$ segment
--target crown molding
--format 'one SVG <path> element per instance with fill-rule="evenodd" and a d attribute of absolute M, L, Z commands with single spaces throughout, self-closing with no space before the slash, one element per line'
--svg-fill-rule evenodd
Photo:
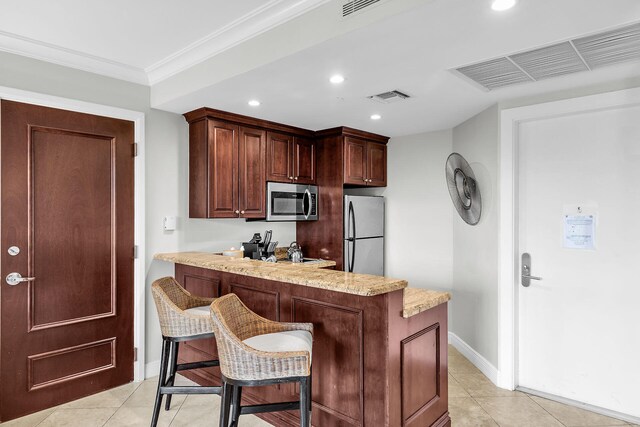
<path fill-rule="evenodd" d="M 11 53 L 97 74 L 149 86 L 172 76 L 260 34 L 278 26 L 332 0 L 270 0 L 262 6 L 231 22 L 227 25 L 144 69 L 49 43 L 25 37 L 0 30 L 0 51 Z"/>
<path fill-rule="evenodd" d="M 333 0 L 271 0 L 261 7 L 231 22 L 219 30 L 204 37 L 145 69 L 150 85 L 155 84 L 227 50 L 241 43 L 259 35 L 324 4 Z"/>
<path fill-rule="evenodd" d="M 52 63 L 101 75 L 144 85 L 149 85 L 147 74 L 143 69 L 85 53 L 3 31 L 0 31 L 0 51 L 2 51 Z"/>

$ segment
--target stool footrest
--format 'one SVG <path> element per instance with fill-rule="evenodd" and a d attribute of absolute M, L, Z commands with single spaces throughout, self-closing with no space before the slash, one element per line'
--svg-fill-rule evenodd
<path fill-rule="evenodd" d="M 291 402 L 286 402 L 254 405 L 240 406 L 240 414 L 253 414 L 267 412 L 272 412 L 294 410 L 300 409 L 300 401 L 295 401 Z"/>
<path fill-rule="evenodd" d="M 176 371 L 204 368 L 211 367 L 219 366 L 219 360 L 208 360 L 210 361 L 193 362 L 189 363 L 177 364 L 176 367 Z"/>
<path fill-rule="evenodd" d="M 160 394 L 216 394 L 220 395 L 223 387 L 217 386 L 161 386 L 160 389 Z"/>

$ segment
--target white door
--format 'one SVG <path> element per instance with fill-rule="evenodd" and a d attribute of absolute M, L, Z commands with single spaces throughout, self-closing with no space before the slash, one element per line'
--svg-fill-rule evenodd
<path fill-rule="evenodd" d="M 519 254 L 531 254 L 531 275 L 543 277 L 541 281 L 532 280 L 529 287 L 517 286 L 518 310 L 518 355 L 517 384 L 521 387 L 573 400 L 640 418 L 640 278 L 638 267 L 640 263 L 640 106 L 635 106 L 527 122 L 520 125 L 518 138 L 519 174 Z M 568 233 L 570 239 L 565 240 L 565 219 L 588 219 L 592 214 L 595 224 L 592 250 L 588 241 L 580 238 L 591 233 L 587 225 L 579 232 Z M 570 243 L 583 249 L 569 249 Z"/>

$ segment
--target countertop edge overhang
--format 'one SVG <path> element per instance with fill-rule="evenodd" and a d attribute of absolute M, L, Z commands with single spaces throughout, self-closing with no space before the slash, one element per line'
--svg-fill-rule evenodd
<path fill-rule="evenodd" d="M 452 296 L 447 292 L 443 292 L 417 288 L 409 288 L 406 280 L 363 274 L 356 274 L 333 270 L 324 268 L 334 266 L 336 262 L 328 261 L 301 264 L 287 263 L 268 263 L 261 261 L 221 256 L 206 252 L 178 252 L 176 253 L 159 253 L 154 255 L 154 259 L 224 272 L 277 281 L 362 296 L 374 296 L 404 289 L 404 300 L 402 316 L 407 318 L 437 306 L 450 300 Z"/>

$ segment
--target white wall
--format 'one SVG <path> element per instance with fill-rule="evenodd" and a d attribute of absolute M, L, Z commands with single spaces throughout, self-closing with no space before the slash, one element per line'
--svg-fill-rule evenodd
<path fill-rule="evenodd" d="M 408 280 L 409 286 L 445 290 L 451 290 L 452 280 L 452 222 L 451 205 L 444 174 L 446 158 L 451 153 L 452 135 L 450 130 L 392 138 L 388 144 L 388 185 L 382 193 L 386 198 L 386 208 L 385 275 Z"/>
<path fill-rule="evenodd" d="M 498 343 L 497 339 L 498 321 L 498 229 L 497 188 L 499 119 L 497 106 L 493 106 L 468 120 L 453 129 L 452 147 L 454 152 L 460 153 L 469 163 L 475 174 L 481 194 L 483 207 L 480 222 L 475 226 L 468 225 L 454 211 L 453 226 L 453 305 L 449 329 L 497 369 L 498 363 Z"/>
<path fill-rule="evenodd" d="M 148 290 L 152 281 L 162 276 L 173 274 L 173 264 L 151 261 L 154 253 L 189 250 L 219 250 L 239 243 L 252 236 L 253 232 L 273 229 L 273 238 L 286 245 L 295 239 L 295 223 L 248 223 L 243 220 L 204 220 L 188 219 L 188 126 L 182 116 L 150 108 L 149 87 L 142 86 L 0 51 L 0 86 L 7 87 L 145 112 L 146 152 L 146 285 Z M 146 363 L 159 360 L 161 340 L 154 304 L 147 292 L 146 307 Z M 162 218 L 166 215 L 178 216 L 178 226 L 176 231 L 164 232 L 162 228 Z"/>

